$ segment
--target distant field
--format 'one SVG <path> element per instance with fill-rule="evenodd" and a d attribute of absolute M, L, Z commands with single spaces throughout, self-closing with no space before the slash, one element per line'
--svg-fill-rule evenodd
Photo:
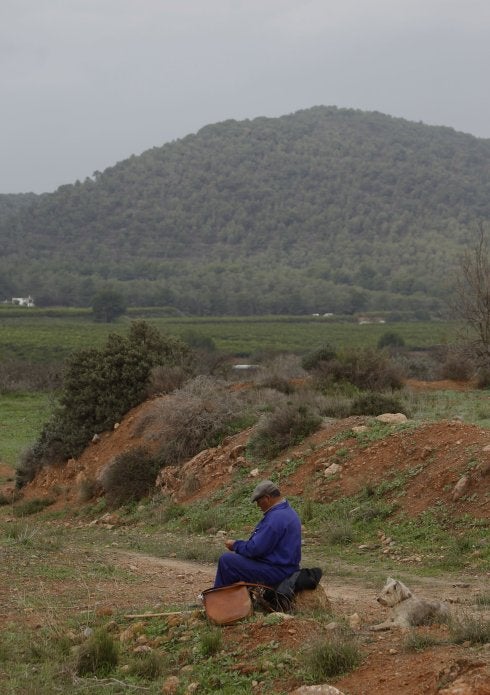
<path fill-rule="evenodd" d="M 339 348 L 347 346 L 375 346 L 380 336 L 389 330 L 398 333 L 409 347 L 428 347 L 435 344 L 450 343 L 455 340 L 458 327 L 457 322 L 408 322 L 360 325 L 356 323 L 334 321 L 318 317 L 245 317 L 193 318 L 156 317 L 150 312 L 132 310 L 131 314 L 112 324 L 94 323 L 89 310 L 25 310 L 9 311 L 2 308 L 0 312 L 0 360 L 18 359 L 36 362 L 46 362 L 62 360 L 75 350 L 102 346 L 110 332 L 125 335 L 132 319 L 143 318 L 165 334 L 181 336 L 190 331 L 213 339 L 218 349 L 227 353 L 246 357 L 260 350 L 283 350 L 303 353 L 327 343 Z"/>
<path fill-rule="evenodd" d="M 18 457 L 26 447 L 34 442 L 42 426 L 49 417 L 51 401 L 49 395 L 44 393 L 12 393 L 10 394 L 0 394 L 0 462 L 15 466 L 18 462 Z"/>

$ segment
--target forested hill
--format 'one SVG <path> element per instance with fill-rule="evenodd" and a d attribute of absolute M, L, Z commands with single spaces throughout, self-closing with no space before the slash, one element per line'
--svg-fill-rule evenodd
<path fill-rule="evenodd" d="M 28 207 L 21 206 L 6 223 L 0 215 L 0 298 L 31 293 L 37 304 L 89 305 L 95 290 L 109 282 L 134 305 L 166 305 L 191 314 L 230 314 L 327 312 L 344 313 L 372 309 L 437 311 L 443 308 L 460 252 L 475 233 L 477 222 L 490 220 L 490 142 L 446 128 L 414 123 L 377 113 L 322 106 L 281 117 L 225 122 L 204 127 L 199 133 L 131 157 L 83 182 L 60 187 L 55 193 L 36 196 Z"/>

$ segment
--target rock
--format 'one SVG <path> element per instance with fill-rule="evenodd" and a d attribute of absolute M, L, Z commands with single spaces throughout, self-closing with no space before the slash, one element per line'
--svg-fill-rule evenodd
<path fill-rule="evenodd" d="M 98 435 L 97 433 L 93 435 L 92 440 L 91 440 L 93 444 L 97 444 L 100 440 L 101 439 L 99 433 Z"/>
<path fill-rule="evenodd" d="M 175 695 L 179 689 L 180 683 L 180 679 L 175 676 L 169 676 L 164 682 L 162 686 L 161 693 L 167 695 Z"/>
<path fill-rule="evenodd" d="M 342 471 L 342 466 L 338 464 L 333 463 L 325 469 L 324 474 L 326 476 L 333 475 L 337 473 Z"/>
<path fill-rule="evenodd" d="M 456 501 L 460 499 L 464 495 L 467 490 L 469 486 L 469 476 L 465 475 L 459 479 L 454 488 L 452 494 L 452 501 Z"/>
<path fill-rule="evenodd" d="M 378 415 L 375 419 L 386 424 L 399 424 L 407 422 L 408 418 L 404 414 L 400 413 L 383 413 L 385 414 Z"/>
<path fill-rule="evenodd" d="M 306 590 L 298 592 L 294 597 L 293 608 L 295 612 L 306 612 L 323 611 L 330 614 L 332 611 L 331 604 L 323 587 L 320 583 L 314 590 Z"/>
<path fill-rule="evenodd" d="M 343 695 L 342 691 L 339 690 L 333 686 L 326 684 L 320 684 L 318 685 L 302 686 L 292 691 L 290 691 L 289 695 Z"/>
<path fill-rule="evenodd" d="M 348 617 L 349 626 L 353 629 L 357 629 L 359 628 L 361 624 L 361 619 L 360 617 L 356 612 Z"/>
<path fill-rule="evenodd" d="M 352 430 L 355 434 L 359 434 L 364 432 L 368 430 L 368 427 L 365 425 L 362 425 L 358 426 L 354 426 L 351 428 Z"/>
<path fill-rule="evenodd" d="M 484 661 L 474 661 L 469 659 L 461 658 L 447 666 L 439 673 L 439 681 L 444 683 L 445 687 L 438 691 L 439 695 L 489 695 L 490 691 L 490 672 Z"/>
<path fill-rule="evenodd" d="M 476 468 L 475 469 L 475 473 L 478 477 L 482 478 L 488 475 L 490 475 L 490 461 L 486 461 L 484 462 L 480 462 Z"/>
<path fill-rule="evenodd" d="M 257 477 L 259 474 L 259 470 L 258 468 L 254 468 L 249 472 L 249 476 L 252 477 Z"/>
<path fill-rule="evenodd" d="M 246 448 L 246 444 L 239 444 L 232 448 L 230 452 L 229 451 L 229 456 L 230 460 L 236 460 L 244 452 Z"/>
<path fill-rule="evenodd" d="M 119 422 L 116 422 L 113 427 L 114 430 L 117 430 L 119 428 L 120 424 Z"/>

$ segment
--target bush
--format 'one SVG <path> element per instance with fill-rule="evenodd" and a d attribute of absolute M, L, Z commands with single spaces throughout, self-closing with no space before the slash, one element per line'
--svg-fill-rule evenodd
<path fill-rule="evenodd" d="M 179 340 L 163 336 L 142 321 L 132 323 L 127 339 L 114 333 L 110 335 L 104 348 L 100 350 L 93 349 L 78 351 L 68 361 L 59 403 L 50 421 L 45 424 L 37 441 L 27 454 L 19 469 L 16 480 L 19 487 L 31 480 L 41 467 L 54 463 L 60 463 L 69 458 L 78 456 L 94 434 L 113 427 L 127 411 L 144 400 L 152 368 L 156 365 L 174 365 L 191 368 L 190 349 Z"/>
<path fill-rule="evenodd" d="M 338 355 L 336 359 L 319 363 L 315 370 L 315 377 L 319 384 L 320 388 L 327 388 L 333 384 L 347 382 L 362 390 L 379 391 L 402 388 L 403 383 L 400 368 L 384 353 L 371 348 L 360 348 L 358 349 L 348 349 Z"/>
<path fill-rule="evenodd" d="M 112 636 L 105 629 L 99 629 L 84 643 L 80 647 L 77 660 L 76 669 L 77 674 L 81 676 L 92 674 L 99 676 L 105 676 L 118 664 L 118 647 Z"/>
<path fill-rule="evenodd" d="M 181 336 L 182 340 L 191 348 L 195 350 L 207 352 L 216 352 L 216 345 L 213 339 L 198 332 L 192 329 L 187 329 Z"/>
<path fill-rule="evenodd" d="M 490 367 L 486 368 L 482 368 L 478 370 L 477 375 L 477 387 L 480 389 L 485 389 L 490 388 Z"/>
<path fill-rule="evenodd" d="M 377 345 L 378 349 L 382 349 L 386 347 L 393 348 L 403 347 L 406 344 L 402 336 L 395 332 L 390 331 L 384 333 L 379 339 Z"/>
<path fill-rule="evenodd" d="M 147 495 L 155 485 L 155 481 L 161 466 L 158 460 L 142 447 L 137 447 L 116 456 L 112 462 L 104 471 L 101 482 L 109 505 L 114 507 L 141 499 Z"/>
<path fill-rule="evenodd" d="M 336 350 L 331 345 L 327 344 L 305 355 L 302 360 L 302 366 L 304 370 L 311 371 L 315 369 L 323 362 L 329 362 L 336 358 Z"/>
<path fill-rule="evenodd" d="M 369 415 L 376 416 L 385 413 L 401 413 L 408 415 L 406 407 L 397 399 L 387 395 L 372 392 L 358 397 L 352 401 L 350 408 L 350 415 Z"/>
<path fill-rule="evenodd" d="M 55 498 L 37 498 L 18 504 L 14 509 L 14 516 L 20 517 L 25 516 L 31 515 L 39 512 L 43 510 L 47 507 L 51 505 L 55 502 Z"/>
<path fill-rule="evenodd" d="M 99 291 L 94 297 L 92 303 L 92 310 L 95 320 L 109 323 L 125 313 L 127 308 L 126 303 L 121 294 L 116 291 L 108 288 Z"/>
<path fill-rule="evenodd" d="M 322 419 L 311 406 L 300 401 L 295 403 L 289 403 L 262 417 L 254 434 L 247 445 L 247 449 L 251 454 L 260 458 L 273 458 L 281 451 L 298 443 L 318 428 L 321 423 Z"/>

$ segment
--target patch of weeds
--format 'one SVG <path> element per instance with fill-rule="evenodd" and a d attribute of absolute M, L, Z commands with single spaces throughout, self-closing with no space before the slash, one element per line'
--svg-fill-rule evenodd
<path fill-rule="evenodd" d="M 482 595 L 478 595 L 475 599 L 475 604 L 478 606 L 484 607 L 486 606 L 490 606 L 490 594 L 484 594 Z"/>
<path fill-rule="evenodd" d="M 176 503 L 170 502 L 162 508 L 160 515 L 161 521 L 164 523 L 178 519 L 185 515 L 185 507 L 181 505 Z"/>
<path fill-rule="evenodd" d="M 39 512 L 43 510 L 47 507 L 51 505 L 55 502 L 55 498 L 37 498 L 21 503 L 17 504 L 13 509 L 14 516 L 19 517 L 28 516 Z"/>
<path fill-rule="evenodd" d="M 208 657 L 213 655 L 221 650 L 223 642 L 223 635 L 220 629 L 209 628 L 200 635 L 200 651 L 203 656 Z"/>
<path fill-rule="evenodd" d="M 355 531 L 353 525 L 347 520 L 341 520 L 328 528 L 326 532 L 327 536 L 327 543 L 334 545 L 349 545 L 355 540 Z"/>
<path fill-rule="evenodd" d="M 39 533 L 37 529 L 26 526 L 22 527 L 16 524 L 5 528 L 5 537 L 13 543 L 31 548 L 34 544 L 34 540 Z"/>
<path fill-rule="evenodd" d="M 337 433 L 326 442 L 326 446 L 333 446 L 340 443 L 353 438 L 358 438 L 359 435 L 356 435 L 353 431 L 351 427 L 347 429 Z"/>
<path fill-rule="evenodd" d="M 490 642 L 490 621 L 481 616 L 467 615 L 450 622 L 449 627 L 451 641 L 457 644 L 468 642 L 472 644 L 486 644 Z"/>
<path fill-rule="evenodd" d="M 118 646 L 111 634 L 103 629 L 99 629 L 84 642 L 80 647 L 77 659 L 76 668 L 77 674 L 81 676 L 92 674 L 99 676 L 103 676 L 109 673 L 117 666 L 119 658 Z"/>
<path fill-rule="evenodd" d="M 351 638 L 345 635 L 339 635 L 329 641 L 323 640 L 316 643 L 307 650 L 304 656 L 304 663 L 309 679 L 313 682 L 321 682 L 326 678 L 333 678 L 349 672 L 355 669 L 361 663 L 361 654 L 357 643 Z"/>
<path fill-rule="evenodd" d="M 391 516 L 398 506 L 394 504 L 388 504 L 378 501 L 371 501 L 365 502 L 358 507 L 354 508 L 351 513 L 353 521 L 358 522 L 369 522 L 375 519 L 382 520 L 386 519 Z"/>
<path fill-rule="evenodd" d="M 381 496 L 399 490 L 403 490 L 408 480 L 417 476 L 422 471 L 424 467 L 422 464 L 411 469 L 404 471 L 397 471 L 378 485 L 376 489 L 376 495 Z"/>
<path fill-rule="evenodd" d="M 216 531 L 226 526 L 226 519 L 224 514 L 221 510 L 213 508 L 211 509 L 201 508 L 192 511 L 188 518 L 188 528 L 194 533 L 199 533 Z"/>
<path fill-rule="evenodd" d="M 304 464 L 304 460 L 301 458 L 295 458 L 289 459 L 288 457 L 282 465 L 281 469 L 278 476 L 278 482 L 289 477 L 295 473 L 298 468 Z"/>
<path fill-rule="evenodd" d="M 409 652 L 419 652 L 440 644 L 440 641 L 428 634 L 421 634 L 413 630 L 407 637 L 404 642 L 404 649 Z"/>
<path fill-rule="evenodd" d="M 168 661 L 165 656 L 155 651 L 151 651 L 135 655 L 130 662 L 128 672 L 130 675 L 139 677 L 149 681 L 155 680 L 161 676 L 167 671 L 168 665 Z"/>
<path fill-rule="evenodd" d="M 315 510 L 313 502 L 311 499 L 305 499 L 299 511 L 299 515 L 301 520 L 303 524 L 305 524 L 312 520 L 315 514 Z"/>
<path fill-rule="evenodd" d="M 224 547 L 222 544 L 218 547 L 201 541 L 195 540 L 182 545 L 177 555 L 180 559 L 187 560 L 192 560 L 210 563 L 215 563 L 224 551 Z"/>

